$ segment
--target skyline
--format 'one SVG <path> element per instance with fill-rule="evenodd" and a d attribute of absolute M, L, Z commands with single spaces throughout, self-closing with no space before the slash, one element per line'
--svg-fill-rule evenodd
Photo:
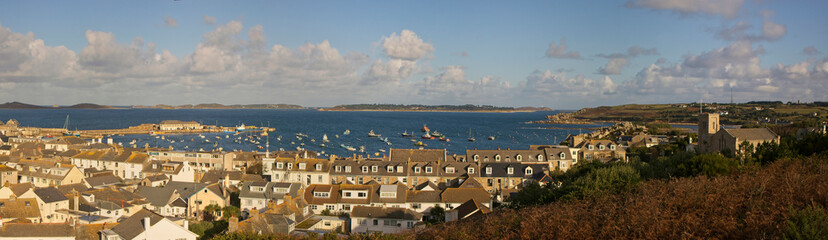
<path fill-rule="evenodd" d="M 85 102 L 117 106 L 134 105 L 219 103 L 226 104 L 286 103 L 312 107 L 362 103 L 422 104 L 468 104 L 506 106 L 541 106 L 562 109 L 635 103 L 729 102 L 731 88 L 736 103 L 755 100 L 804 101 L 828 101 L 828 56 L 828 29 L 819 29 L 820 23 L 828 23 L 828 17 L 820 12 L 828 3 L 808 0 L 789 4 L 777 1 L 711 0 L 676 1 L 662 0 L 589 2 L 528 2 L 518 6 L 507 3 L 439 2 L 349 4 L 340 2 L 255 2 L 233 3 L 207 1 L 103 2 L 2 2 L 0 10 L 0 102 L 16 101 L 42 105 L 68 105 Z"/>

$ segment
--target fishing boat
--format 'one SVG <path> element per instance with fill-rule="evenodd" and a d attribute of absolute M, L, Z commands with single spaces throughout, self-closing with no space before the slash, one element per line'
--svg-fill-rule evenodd
<path fill-rule="evenodd" d="M 343 135 L 349 135 L 350 134 L 350 130 L 346 129 L 343 133 Z"/>
<path fill-rule="evenodd" d="M 370 130 L 367 135 L 370 137 L 379 137 L 382 135 L 374 133 L 374 131 L 372 130 Z"/>
<path fill-rule="evenodd" d="M 430 132 L 426 132 L 425 134 L 420 137 L 423 139 L 433 139 L 436 138 L 428 133 Z"/>
<path fill-rule="evenodd" d="M 318 146 L 325 148 L 323 147 L 327 147 L 326 144 L 323 143 Z"/>
<path fill-rule="evenodd" d="M 436 131 L 431 132 L 431 135 L 438 138 L 443 137 L 444 137 L 444 135 L 435 130 Z"/>
<path fill-rule="evenodd" d="M 413 134 L 408 133 L 407 130 L 405 132 L 400 134 L 402 137 L 413 137 Z"/>
<path fill-rule="evenodd" d="M 423 132 L 430 132 L 429 128 L 424 124 L 421 130 Z"/>

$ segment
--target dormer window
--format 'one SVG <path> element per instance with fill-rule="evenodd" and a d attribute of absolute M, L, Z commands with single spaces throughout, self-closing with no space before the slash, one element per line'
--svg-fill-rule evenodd
<path fill-rule="evenodd" d="M 425 172 L 428 173 L 432 173 L 432 167 L 425 167 Z"/>
<path fill-rule="evenodd" d="M 320 164 L 315 164 L 315 170 L 320 171 L 322 170 L 322 165 Z"/>
<path fill-rule="evenodd" d="M 287 163 L 287 169 L 290 170 L 292 169 L 293 165 L 293 163 Z"/>
<path fill-rule="evenodd" d="M 368 171 L 368 166 L 362 166 L 362 171 L 363 173 L 367 173 Z"/>
<path fill-rule="evenodd" d="M 397 172 L 400 173 L 402 173 L 404 170 L 403 166 L 397 166 L 396 169 L 397 167 Z"/>
<path fill-rule="evenodd" d="M 610 149 L 612 150 L 616 150 L 616 146 L 614 145 L 610 145 Z"/>
<path fill-rule="evenodd" d="M 515 157 L 516 161 L 522 161 L 522 155 L 516 155 Z"/>
<path fill-rule="evenodd" d="M 335 166 L 335 171 L 337 172 L 341 172 L 342 168 L 342 166 Z"/>
<path fill-rule="evenodd" d="M 421 171 L 420 167 L 414 167 L 414 172 L 416 173 L 420 173 L 420 169 Z"/>
<path fill-rule="evenodd" d="M 351 166 L 345 166 L 345 172 L 346 172 L 350 173 L 351 171 Z"/>
<path fill-rule="evenodd" d="M 492 168 L 490 167 L 486 167 L 486 174 L 492 174 Z"/>
<path fill-rule="evenodd" d="M 599 150 L 605 150 L 605 146 L 604 145 L 600 145 L 599 148 Z"/>
<path fill-rule="evenodd" d="M 453 173 L 451 174 L 455 173 L 455 171 L 454 167 L 446 167 L 445 172 L 448 173 Z"/>
<path fill-rule="evenodd" d="M 561 152 L 559 155 L 559 156 L 561 159 L 565 159 L 565 155 L 566 156 L 564 152 Z"/>
<path fill-rule="evenodd" d="M 306 168 L 306 163 L 299 163 L 298 166 L 300 170 L 305 170 Z"/>
<path fill-rule="evenodd" d="M 375 166 L 371 166 L 371 171 L 374 172 L 378 172 L 378 166 L 374 165 Z"/>
<path fill-rule="evenodd" d="M 538 161 L 545 161 L 544 158 L 545 157 L 541 154 L 538 154 L 537 157 Z"/>
<path fill-rule="evenodd" d="M 528 166 L 525 170 L 525 175 L 532 175 L 533 173 L 533 169 L 529 167 Z"/>
<path fill-rule="evenodd" d="M 327 198 L 331 195 L 327 192 L 315 192 L 313 193 L 314 197 L 325 198 Z"/>
<path fill-rule="evenodd" d="M 473 154 L 473 161 L 477 162 L 479 160 L 479 156 L 475 154 L 474 156 Z"/>
<path fill-rule="evenodd" d="M 386 169 L 387 172 L 390 173 L 394 171 L 394 167 L 392 166 L 387 166 Z"/>
<path fill-rule="evenodd" d="M 507 174 L 513 174 L 514 172 L 514 168 L 512 167 L 508 167 L 507 170 Z"/>
<path fill-rule="evenodd" d="M 588 145 L 588 149 L 590 150 L 594 150 L 594 146 L 592 145 Z"/>
<path fill-rule="evenodd" d="M 469 167 L 471 168 L 468 168 L 467 172 L 469 173 L 467 174 L 473 174 L 475 173 L 475 169 L 473 167 Z"/>
<path fill-rule="evenodd" d="M 494 156 L 496 162 L 497 160 L 498 162 L 501 161 L 501 156 L 498 154 Z"/>
<path fill-rule="evenodd" d="M 276 164 L 276 168 L 279 169 L 283 169 L 284 167 L 284 163 L 280 162 L 277 162 Z"/>

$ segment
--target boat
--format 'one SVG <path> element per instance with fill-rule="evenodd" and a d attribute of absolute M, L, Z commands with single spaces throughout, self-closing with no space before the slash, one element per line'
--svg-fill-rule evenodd
<path fill-rule="evenodd" d="M 370 137 L 379 137 L 382 135 L 374 133 L 373 129 L 372 131 L 371 129 L 367 135 Z"/>
<path fill-rule="evenodd" d="M 438 138 L 443 137 L 444 137 L 444 135 L 435 130 L 436 131 L 431 132 L 431 135 Z"/>
<path fill-rule="evenodd" d="M 423 132 L 430 132 L 429 128 L 424 124 L 421 130 Z"/>
<path fill-rule="evenodd" d="M 325 148 L 323 147 L 327 147 L 326 144 L 323 143 L 318 146 Z"/>
<path fill-rule="evenodd" d="M 365 151 L 365 146 L 360 146 L 359 148 L 359 152 L 360 152 L 364 153 Z"/>
<path fill-rule="evenodd" d="M 469 129 L 469 138 L 467 140 L 470 142 L 474 142 L 476 139 L 472 136 L 471 129 Z"/>
<path fill-rule="evenodd" d="M 441 141 L 448 142 L 451 140 L 445 137 L 440 137 L 439 140 Z"/>
<path fill-rule="evenodd" d="M 296 136 L 299 137 L 308 137 L 308 135 L 306 134 L 300 133 L 296 133 Z"/>
<path fill-rule="evenodd" d="M 428 133 L 430 132 L 426 132 L 425 134 L 420 137 L 423 139 L 433 139 L 436 138 Z"/>
<path fill-rule="evenodd" d="M 80 137 L 80 134 L 78 133 L 73 133 L 68 130 L 69 126 L 69 116 L 67 113 L 67 115 L 64 126 L 65 132 L 63 132 L 63 136 L 73 136 Z"/>
<path fill-rule="evenodd" d="M 349 135 L 350 134 L 350 130 L 346 129 L 343 133 L 343 135 Z"/>
<path fill-rule="evenodd" d="M 349 146 L 342 144 L 340 144 L 340 148 L 341 147 L 349 151 L 356 151 L 356 148 L 352 147 L 353 146 Z"/>
<path fill-rule="evenodd" d="M 407 130 L 405 132 L 400 134 L 402 137 L 413 137 L 413 134 L 408 133 Z"/>
<path fill-rule="evenodd" d="M 323 134 L 322 141 L 324 143 L 330 142 L 327 135 L 325 134 Z"/>
<path fill-rule="evenodd" d="M 426 146 L 426 144 L 422 143 L 424 142 L 419 141 L 413 144 L 416 146 Z"/>
<path fill-rule="evenodd" d="M 384 149 L 379 149 L 379 152 L 383 152 L 383 153 L 387 151 Z"/>
<path fill-rule="evenodd" d="M 493 140 L 496 138 L 494 136 L 490 136 L 489 135 L 488 140 Z"/>

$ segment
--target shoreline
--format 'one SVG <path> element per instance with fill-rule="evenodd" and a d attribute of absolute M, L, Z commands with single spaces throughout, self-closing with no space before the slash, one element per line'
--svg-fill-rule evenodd
<path fill-rule="evenodd" d="M 395 110 L 373 109 L 317 109 L 317 111 L 343 112 L 446 112 L 469 113 L 524 113 L 533 112 L 552 111 L 556 110 L 464 110 L 403 110 Z"/>

